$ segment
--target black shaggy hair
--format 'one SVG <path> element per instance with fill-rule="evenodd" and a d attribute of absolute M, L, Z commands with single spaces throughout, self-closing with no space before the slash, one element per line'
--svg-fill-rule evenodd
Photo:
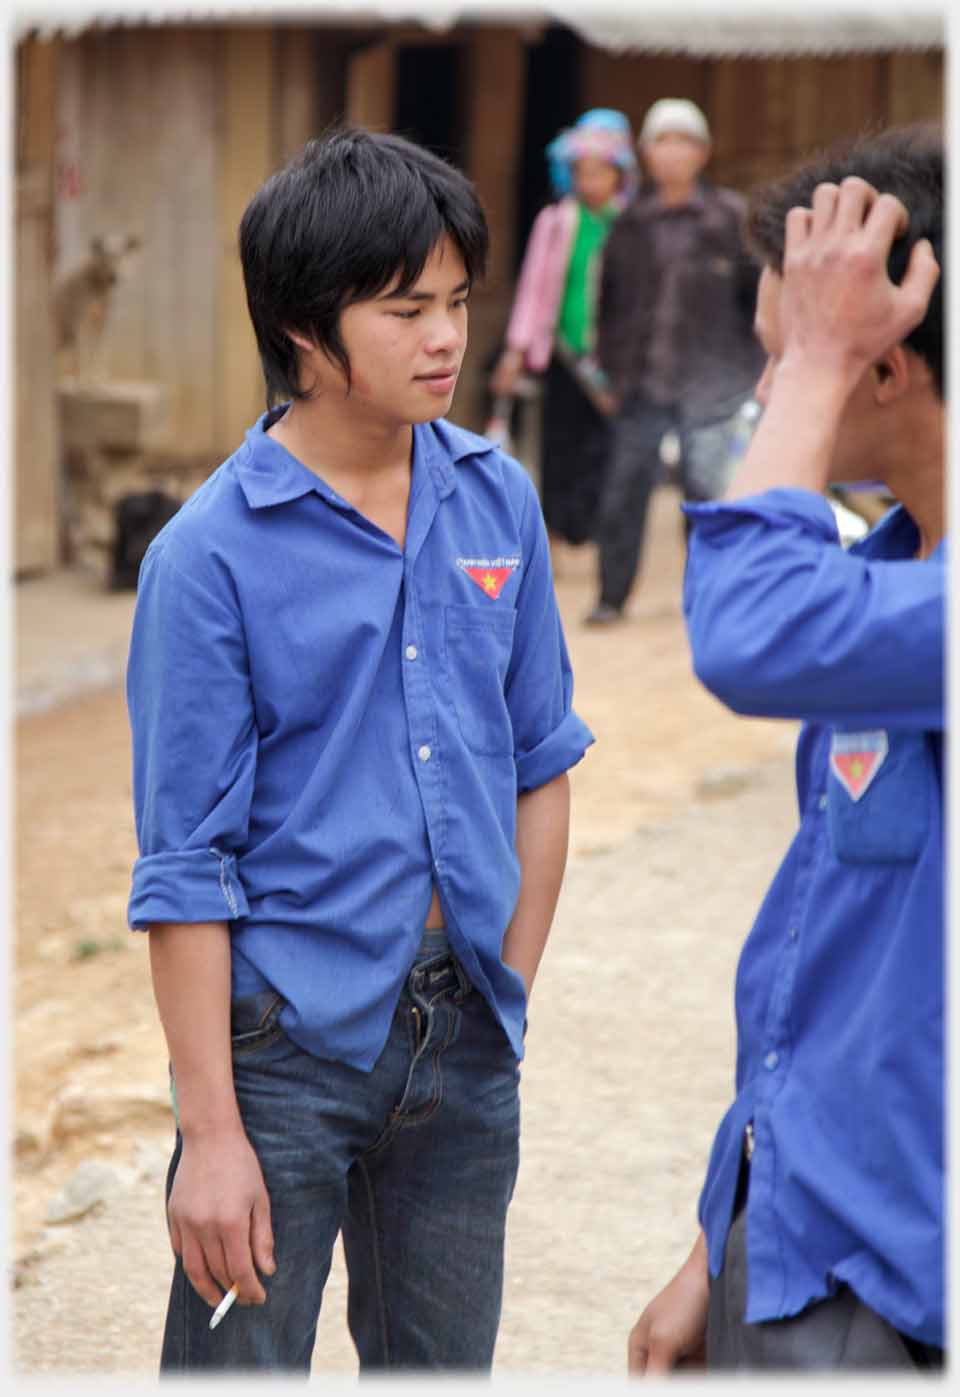
<path fill-rule="evenodd" d="M 909 226 L 905 235 L 894 242 L 888 264 L 889 275 L 896 284 L 903 279 L 914 243 L 921 239 L 929 239 L 941 271 L 924 319 L 904 341 L 930 366 L 941 399 L 944 395 L 943 306 L 945 297 L 944 182 L 944 148 L 942 128 L 932 123 L 917 123 L 863 136 L 829 148 L 817 158 L 751 195 L 748 217 L 748 236 L 755 255 L 782 275 L 787 213 L 794 206 L 811 207 L 813 191 L 820 182 L 839 183 L 850 174 L 861 177 L 881 193 L 890 193 L 899 198 L 909 212 Z"/>
<path fill-rule="evenodd" d="M 300 155 L 266 181 L 245 209 L 239 229 L 239 246 L 247 298 L 265 379 L 268 404 L 311 396 L 300 384 L 297 350 L 288 333 L 291 329 L 306 336 L 343 369 L 349 386 L 351 365 L 340 334 L 340 315 L 349 305 L 378 296 L 394 282 L 401 295 L 415 284 L 436 244 L 447 235 L 460 251 L 470 285 L 483 277 L 488 245 L 487 223 L 474 187 L 464 174 L 438 156 L 402 137 L 341 126 L 308 143 Z"/>

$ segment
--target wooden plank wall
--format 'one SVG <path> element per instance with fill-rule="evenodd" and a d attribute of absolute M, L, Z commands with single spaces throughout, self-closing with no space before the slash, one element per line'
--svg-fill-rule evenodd
<path fill-rule="evenodd" d="M 889 121 L 896 124 L 921 120 L 943 120 L 945 115 L 945 59 L 942 51 L 893 53 L 886 57 L 887 115 Z"/>
<path fill-rule="evenodd" d="M 69 127 L 78 177 L 70 207 L 61 208 L 61 269 L 82 259 L 91 236 L 101 232 L 132 231 L 141 235 L 144 248 L 125 269 L 113 303 L 106 339 L 106 366 L 112 378 L 160 380 L 169 390 L 171 411 L 168 451 L 190 462 L 216 464 L 241 440 L 243 429 L 264 406 L 255 342 L 246 312 L 236 237 L 240 214 L 254 191 L 292 147 L 305 140 L 312 123 L 312 75 L 288 33 L 282 54 L 292 76 L 281 94 L 274 79 L 278 61 L 273 27 L 159 27 L 93 31 L 65 45 L 60 100 L 64 126 Z"/>
<path fill-rule="evenodd" d="M 64 46 L 61 101 L 64 123 L 69 123 L 76 166 L 75 195 L 63 191 L 61 215 L 61 266 L 67 268 L 85 255 L 91 235 L 132 231 L 142 238 L 142 249 L 125 268 L 113 299 L 105 339 L 105 367 L 114 378 L 158 380 L 168 387 L 171 408 L 170 449 L 200 455 L 217 451 L 217 408 L 213 372 L 218 350 L 219 254 L 218 162 L 215 135 L 221 125 L 221 97 L 218 73 L 222 37 L 215 29 L 154 28 L 94 30 Z"/>
<path fill-rule="evenodd" d="M 944 100 L 942 53 L 913 53 L 794 57 L 781 59 L 736 58 L 707 61 L 660 55 L 618 55 L 588 48 L 583 51 L 582 107 L 610 105 L 625 111 L 638 131 L 647 107 L 659 97 L 690 97 L 705 110 L 714 133 L 714 150 L 709 172 L 716 181 L 746 191 L 836 139 L 885 125 L 920 119 L 942 119 Z"/>
<path fill-rule="evenodd" d="M 261 182 L 342 108 L 343 76 L 318 59 L 315 28 L 243 24 L 239 26 L 165 26 L 92 31 L 65 45 L 60 98 L 62 137 L 68 136 L 79 177 L 79 193 L 61 205 L 61 267 L 68 268 L 83 257 L 91 235 L 106 231 L 138 231 L 144 248 L 126 270 L 114 300 L 107 336 L 106 365 L 112 377 L 159 380 L 169 388 L 171 409 L 169 452 L 197 465 L 215 465 L 234 448 L 264 403 L 261 373 L 247 313 L 236 239 L 242 210 Z"/>
<path fill-rule="evenodd" d="M 119 379 L 157 379 L 169 388 L 171 407 L 170 450 L 194 464 L 213 466 L 232 450 L 263 402 L 259 369 L 243 296 L 236 240 L 238 216 L 260 182 L 327 122 L 344 113 L 389 126 L 393 33 L 356 36 L 320 26 L 165 26 L 98 29 L 60 43 L 57 226 L 61 269 L 78 261 L 96 232 L 136 230 L 145 242 L 117 291 L 106 346 L 107 368 Z M 711 172 L 718 181 L 745 188 L 827 139 L 864 125 L 943 113 L 943 55 L 922 53 L 824 59 L 700 61 L 683 57 L 614 54 L 583 47 L 581 106 L 620 106 L 637 126 L 650 103 L 661 95 L 690 95 L 711 115 L 717 140 Z M 476 25 L 461 34 L 470 51 L 468 102 L 473 135 L 468 165 L 490 205 L 496 240 L 489 291 L 478 315 L 470 360 L 482 360 L 496 344 L 510 296 L 501 276 L 512 219 L 511 173 L 522 110 L 523 35 L 519 29 L 491 31 Z M 460 419 L 479 426 L 480 382 L 464 395 Z"/>
<path fill-rule="evenodd" d="M 17 54 L 17 122 L 15 168 L 15 392 L 13 498 L 13 572 L 17 576 L 50 570 L 60 562 L 60 473 L 54 374 L 54 350 L 51 292 L 53 253 L 53 181 L 55 150 L 55 103 L 58 45 L 30 43 Z"/>

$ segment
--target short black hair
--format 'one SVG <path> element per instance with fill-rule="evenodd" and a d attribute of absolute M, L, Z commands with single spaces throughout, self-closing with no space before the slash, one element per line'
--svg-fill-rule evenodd
<path fill-rule="evenodd" d="M 752 194 L 748 214 L 748 235 L 751 247 L 760 260 L 782 275 L 786 217 L 792 206 L 810 207 L 815 186 L 824 182 L 839 183 L 850 174 L 861 177 L 881 193 L 892 193 L 902 201 L 909 213 L 909 226 L 905 235 L 894 242 L 888 263 L 889 276 L 896 284 L 902 280 L 915 242 L 929 239 L 941 271 L 924 318 L 904 341 L 931 368 L 940 398 L 944 397 L 943 311 L 945 270 L 944 213 L 944 135 L 940 124 L 920 122 L 862 135 L 831 147 L 786 176 Z"/>
<path fill-rule="evenodd" d="M 489 229 L 474 185 L 461 171 L 426 149 L 398 135 L 373 133 L 341 124 L 308 143 L 299 156 L 269 178 L 250 201 L 240 223 L 239 246 L 249 311 L 257 340 L 266 386 L 267 404 L 311 396 L 300 386 L 297 349 L 287 333 L 290 329 L 306 335 L 343 368 L 349 386 L 350 364 L 340 333 L 340 315 L 351 304 L 376 297 L 395 281 L 401 294 L 414 286 L 435 246 L 446 234 L 459 250 L 470 286 L 484 276 Z"/>

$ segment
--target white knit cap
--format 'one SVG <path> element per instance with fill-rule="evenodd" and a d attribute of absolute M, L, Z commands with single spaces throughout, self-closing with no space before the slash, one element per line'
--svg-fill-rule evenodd
<path fill-rule="evenodd" d="M 663 133 L 674 133 L 686 135 L 708 144 L 711 138 L 708 123 L 702 111 L 692 101 L 685 99 L 660 99 L 651 106 L 644 119 L 638 140 L 640 145 L 652 142 Z"/>

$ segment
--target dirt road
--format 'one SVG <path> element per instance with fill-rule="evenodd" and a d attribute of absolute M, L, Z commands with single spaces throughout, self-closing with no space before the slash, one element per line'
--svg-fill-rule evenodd
<path fill-rule="evenodd" d="M 737 720 L 705 693 L 691 676 L 680 611 L 683 544 L 672 492 L 655 497 L 650 550 L 630 618 L 617 628 L 586 631 L 579 622 L 593 600 L 593 556 L 582 550 L 560 562 L 557 585 L 576 677 L 575 703 L 599 740 L 572 774 L 574 807 L 570 864 L 554 931 L 532 1002 L 523 1084 L 523 1161 L 510 1221 L 507 1281 L 496 1371 L 502 1374 L 621 1374 L 626 1332 L 639 1306 L 671 1273 L 693 1241 L 696 1199 L 715 1122 L 729 1099 L 732 1076 L 732 980 L 740 943 L 794 825 L 791 779 L 794 726 Z M 169 1273 L 160 1177 L 172 1127 L 164 1101 L 166 1056 L 150 992 L 145 939 L 126 932 L 124 913 L 134 841 L 131 824 L 128 737 L 121 689 L 113 686 L 19 720 L 16 726 L 15 868 L 18 933 L 13 986 L 17 1151 L 13 1170 L 15 1274 L 11 1321 L 15 1373 L 154 1375 Z M 344 1322 L 345 1282 L 337 1257 L 318 1334 L 314 1372 L 350 1374 L 356 1365 Z M 83 1161 L 103 1162 L 114 1170 L 114 1192 L 79 1221 L 47 1223 L 49 1205 Z"/>

